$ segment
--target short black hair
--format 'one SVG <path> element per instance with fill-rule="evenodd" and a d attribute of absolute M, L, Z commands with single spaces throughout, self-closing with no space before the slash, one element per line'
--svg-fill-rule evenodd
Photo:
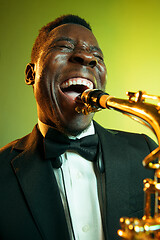
<path fill-rule="evenodd" d="M 84 19 L 76 15 L 69 14 L 67 15 L 63 15 L 57 18 L 53 21 L 44 26 L 40 29 L 39 34 L 36 39 L 32 49 L 31 57 L 31 61 L 32 63 L 36 63 L 37 59 L 38 59 L 40 50 L 43 45 L 46 41 L 49 34 L 53 29 L 61 25 L 69 23 L 77 24 L 81 25 L 85 27 L 91 31 L 92 31 L 90 24 L 85 21 Z"/>

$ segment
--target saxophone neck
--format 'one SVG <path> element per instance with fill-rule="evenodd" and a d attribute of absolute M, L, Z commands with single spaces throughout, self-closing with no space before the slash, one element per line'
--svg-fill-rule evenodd
<path fill-rule="evenodd" d="M 159 145 L 160 143 L 160 97 L 151 95 L 148 95 L 144 92 L 140 91 L 136 93 L 128 92 L 127 91 L 127 96 L 128 94 L 129 98 L 128 100 L 116 98 L 114 97 L 108 97 L 106 104 L 107 108 L 116 110 L 117 111 L 121 112 L 126 115 L 130 117 L 134 120 L 135 120 L 151 129 L 156 136 L 158 140 Z M 148 103 L 144 101 L 147 99 L 158 100 L 158 102 L 155 106 L 155 104 Z"/>

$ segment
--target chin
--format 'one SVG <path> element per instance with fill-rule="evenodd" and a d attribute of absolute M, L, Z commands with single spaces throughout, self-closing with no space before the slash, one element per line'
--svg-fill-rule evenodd
<path fill-rule="evenodd" d="M 86 116 L 86 119 L 83 115 L 82 119 L 79 119 L 79 121 L 71 121 L 69 124 L 61 125 L 62 126 L 58 129 L 62 132 L 67 135 L 70 135 L 75 136 L 79 134 L 85 130 L 86 129 L 87 129 L 91 122 L 93 118 L 93 117 L 91 114 L 89 118 L 89 116 Z"/>
<path fill-rule="evenodd" d="M 69 128 L 61 129 L 61 133 L 62 131 L 65 135 L 72 136 L 76 136 L 83 132 L 89 125 L 88 126 L 84 128 L 78 128 L 80 129 L 75 128 L 77 129 L 71 128 Z"/>

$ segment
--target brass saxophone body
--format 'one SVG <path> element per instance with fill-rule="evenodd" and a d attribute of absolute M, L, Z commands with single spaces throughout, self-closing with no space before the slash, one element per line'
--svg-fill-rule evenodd
<path fill-rule="evenodd" d="M 149 95 L 144 92 L 140 91 L 135 93 L 131 92 L 127 92 L 128 100 L 116 98 L 109 95 L 100 90 L 93 89 L 91 90 L 87 90 L 82 93 L 80 98 L 81 104 L 77 106 L 76 111 L 80 113 L 87 114 L 91 112 L 95 112 L 106 108 L 115 110 L 120 112 L 128 116 L 150 128 L 156 136 L 158 141 L 158 147 L 148 155 L 147 155 L 143 161 L 143 166 L 154 170 L 154 179 L 144 179 L 144 186 L 145 204 L 144 215 L 142 219 L 123 217 L 120 220 L 121 228 L 118 232 L 118 235 L 122 237 L 122 239 L 135 240 L 160 240 L 160 96 Z M 155 195 L 154 202 L 155 203 L 154 216 L 151 216 L 151 196 L 153 194 Z M 145 103 L 145 99 L 156 100 L 157 104 Z"/>

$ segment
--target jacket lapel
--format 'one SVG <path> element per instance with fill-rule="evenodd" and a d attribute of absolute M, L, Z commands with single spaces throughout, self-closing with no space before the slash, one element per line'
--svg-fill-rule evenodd
<path fill-rule="evenodd" d="M 99 136 L 101 143 L 104 162 L 105 168 L 105 172 L 106 190 L 105 188 L 106 196 L 106 224 L 108 239 L 119 239 L 117 233 L 113 237 L 113 233 L 116 233 L 116 230 L 120 228 L 119 222 L 120 218 L 124 216 L 128 216 L 129 204 L 129 185 L 126 179 L 129 179 L 129 163 L 128 159 L 129 157 L 126 151 L 128 142 L 124 139 L 121 139 L 118 135 L 116 131 L 112 131 L 106 130 L 96 123 L 95 124 L 96 130 Z"/>
<path fill-rule="evenodd" d="M 29 208 L 31 213 L 40 232 L 43 239 L 53 240 L 54 239 L 61 239 L 68 240 L 69 238 L 68 230 L 65 218 L 65 216 L 61 200 L 57 184 L 50 161 L 46 161 L 44 158 L 43 145 L 43 138 L 35 126 L 32 133 L 26 137 L 23 141 L 17 143 L 14 148 L 22 152 L 18 155 L 12 161 L 12 165 Z M 63 231 L 61 230 L 61 226 L 63 226 Z"/>

